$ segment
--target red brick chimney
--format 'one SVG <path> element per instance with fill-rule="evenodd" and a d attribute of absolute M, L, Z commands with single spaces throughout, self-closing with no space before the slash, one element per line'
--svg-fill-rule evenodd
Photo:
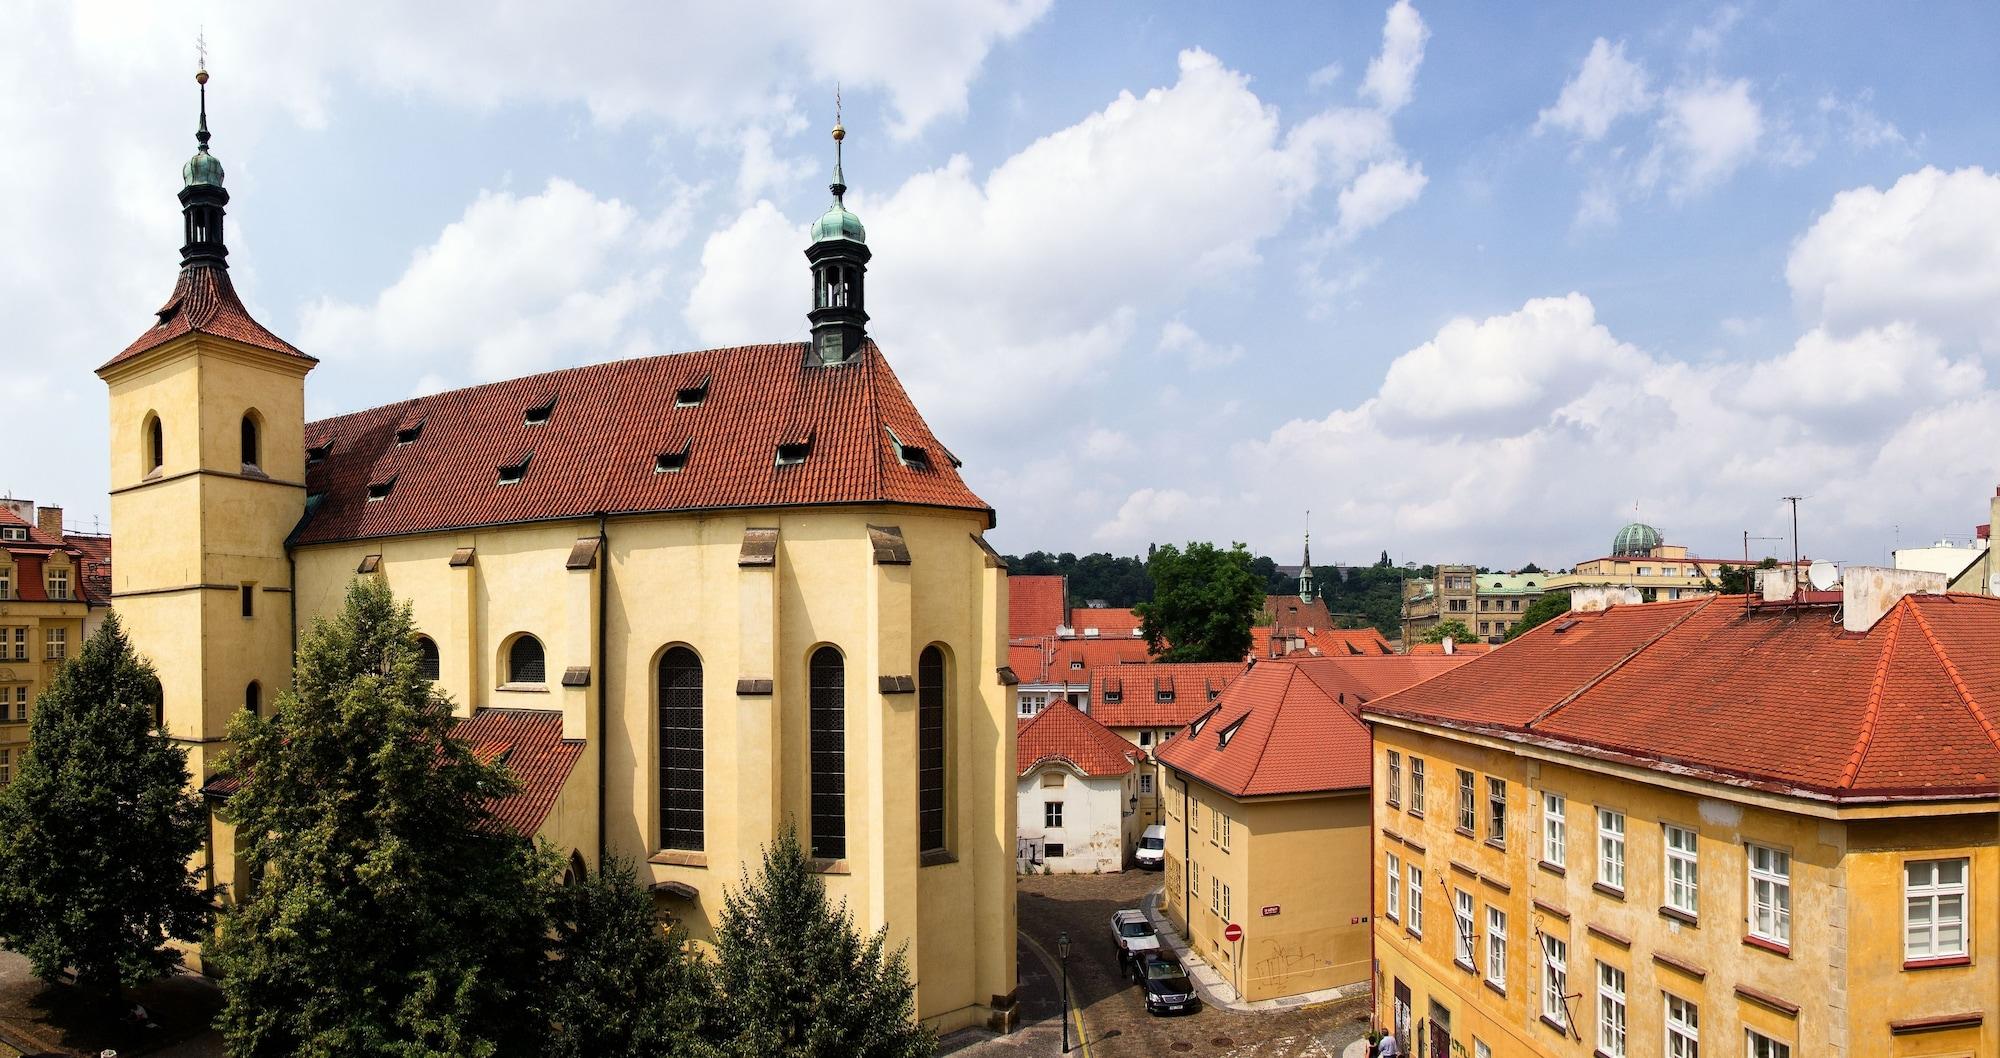
<path fill-rule="evenodd" d="M 37 526 L 43 533 L 60 541 L 63 535 L 63 509 L 59 507 L 50 507 L 44 506 L 36 509 Z"/>

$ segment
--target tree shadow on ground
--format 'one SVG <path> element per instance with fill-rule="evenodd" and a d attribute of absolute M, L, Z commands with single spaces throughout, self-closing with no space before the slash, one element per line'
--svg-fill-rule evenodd
<path fill-rule="evenodd" d="M 112 999 L 65 983 L 45 984 L 29 975 L 8 973 L 0 977 L 0 1028 L 28 1053 L 95 1055 L 114 1048 L 122 1058 L 151 1053 L 207 1031 L 221 1007 L 221 995 L 212 980 L 184 970 L 128 992 L 125 999 Z M 134 1003 L 144 1008 L 147 1016 L 144 1022 L 132 1016 Z"/>

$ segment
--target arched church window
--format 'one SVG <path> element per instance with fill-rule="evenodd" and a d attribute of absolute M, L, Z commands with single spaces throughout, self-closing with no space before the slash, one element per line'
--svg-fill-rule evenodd
<path fill-rule="evenodd" d="M 698 654 L 679 645 L 664 652 L 659 663 L 659 681 L 660 848 L 700 852 L 704 847 L 704 740 L 703 666 Z"/>
<path fill-rule="evenodd" d="M 810 657 L 809 676 L 810 853 L 814 858 L 834 860 L 845 858 L 845 795 L 844 658 L 836 648 L 824 645 Z"/>
<path fill-rule="evenodd" d="M 947 788 L 947 706 L 946 667 L 943 651 L 933 644 L 923 651 L 918 661 L 918 815 L 920 852 L 942 851 L 947 848 L 946 804 Z"/>
<path fill-rule="evenodd" d="M 509 652 L 509 683 L 540 684 L 546 682 L 546 671 L 543 645 L 531 634 L 522 634 L 511 646 Z"/>

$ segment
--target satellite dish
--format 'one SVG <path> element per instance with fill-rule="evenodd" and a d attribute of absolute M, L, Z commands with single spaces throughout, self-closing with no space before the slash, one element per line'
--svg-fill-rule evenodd
<path fill-rule="evenodd" d="M 1840 571 L 1832 562 L 1816 562 L 1807 568 L 1807 579 L 1814 590 L 1827 591 L 1839 583 Z"/>

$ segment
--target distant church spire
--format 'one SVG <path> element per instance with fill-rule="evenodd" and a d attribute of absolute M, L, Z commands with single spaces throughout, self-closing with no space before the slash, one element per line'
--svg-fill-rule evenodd
<path fill-rule="evenodd" d="M 224 174 L 222 164 L 209 150 L 210 135 L 206 117 L 206 85 L 210 77 L 205 65 L 205 48 L 203 44 L 202 57 L 195 79 L 200 91 L 200 116 L 196 135 L 197 151 L 183 167 L 183 186 L 179 198 L 183 206 L 185 239 L 182 251 L 183 268 L 203 267 L 226 268 L 227 249 L 224 240 L 225 207 L 230 197 L 223 186 Z"/>
<path fill-rule="evenodd" d="M 832 130 L 837 155 L 830 186 L 833 202 L 811 229 L 812 242 L 806 250 L 814 283 L 813 306 L 809 314 L 813 332 L 811 358 L 823 366 L 844 363 L 860 351 L 868 318 L 865 308 L 865 271 L 871 255 L 865 241 L 865 230 L 859 218 L 844 206 L 843 147 L 845 132 L 836 91 L 836 121 Z"/>
<path fill-rule="evenodd" d="M 1298 590 L 1300 599 L 1304 602 L 1311 603 L 1315 597 L 1314 574 L 1310 557 L 1310 510 L 1306 514 L 1306 525 L 1303 560 L 1300 570 Z"/>

